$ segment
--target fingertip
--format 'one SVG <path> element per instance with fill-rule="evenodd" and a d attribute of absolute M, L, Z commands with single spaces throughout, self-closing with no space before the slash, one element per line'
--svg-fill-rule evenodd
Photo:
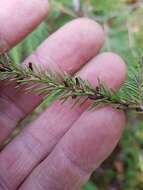
<path fill-rule="evenodd" d="M 64 71 L 70 74 L 74 74 L 76 72 L 91 59 L 95 56 L 100 49 L 103 44 L 104 40 L 104 33 L 102 27 L 91 19 L 83 18 L 79 18 L 73 20 L 65 25 L 59 29 L 54 33 L 39 46 L 30 59 L 33 60 L 35 64 L 39 64 L 39 63 L 45 67 L 45 70 L 49 68 Z M 29 63 L 29 59 L 25 61 L 27 62 L 28 61 Z"/>
<path fill-rule="evenodd" d="M 62 145 L 65 151 L 74 162 L 75 163 L 83 169 L 81 170 L 87 171 L 87 173 L 89 173 L 96 169 L 111 153 L 117 144 L 122 134 L 125 125 L 125 121 L 126 121 L 124 113 L 120 111 L 114 109 L 110 106 L 106 106 L 104 107 L 98 108 L 94 111 L 84 112 L 80 118 L 66 135 L 64 139 L 63 137 Z"/>
<path fill-rule="evenodd" d="M 100 53 L 99 57 L 96 58 L 101 60 L 99 62 L 104 61 L 104 63 L 102 62 L 104 70 L 107 71 L 103 77 L 107 78 L 107 79 L 109 86 L 110 88 L 110 86 L 117 90 L 118 89 L 121 87 L 124 82 L 126 78 L 126 65 L 122 58 L 118 55 L 112 52 L 105 52 L 101 54 Z M 102 80 L 102 75 L 101 78 Z"/>
<path fill-rule="evenodd" d="M 83 40 L 85 38 L 91 37 L 89 36 L 92 35 L 90 36 L 98 39 L 98 41 L 96 41 L 97 45 L 99 45 L 99 47 L 103 47 L 102 46 L 105 40 L 105 34 L 103 29 L 101 25 L 93 20 L 93 19 L 88 18 L 84 17 L 85 18 L 79 18 L 75 19 L 70 23 L 73 24 L 77 27 L 77 26 L 81 26 L 79 28 L 81 36 L 81 37 L 85 37 L 81 39 Z"/>
<path fill-rule="evenodd" d="M 118 72 L 118 74 L 120 77 L 120 79 L 119 79 L 121 82 L 122 84 L 126 78 L 126 69 L 127 71 L 125 61 L 117 54 L 113 52 L 105 52 L 101 54 L 100 53 L 100 57 L 104 59 L 104 58 L 108 60 L 107 61 L 111 63 L 111 66 L 114 66 Z M 112 71 L 112 68 L 111 69 Z"/>
<path fill-rule="evenodd" d="M 84 67 L 82 69 L 79 73 L 82 78 L 86 80 L 86 79 L 94 86 L 96 86 L 98 82 L 98 78 L 99 79 L 103 82 L 105 82 L 108 86 L 109 87 L 115 90 L 119 89 L 125 80 L 126 78 L 126 66 L 124 62 L 121 57 L 114 53 L 110 52 L 104 52 L 106 53 L 101 53 L 94 58 Z"/>
<path fill-rule="evenodd" d="M 70 73 L 73 73 L 73 69 L 77 68 L 77 70 L 80 69 L 81 65 L 85 64 L 95 56 L 96 56 L 99 51 L 103 45 L 105 39 L 105 35 L 102 27 L 96 22 L 91 19 L 87 18 L 77 18 L 79 19 L 75 19 L 68 23 L 57 32 L 57 37 L 61 36 L 61 39 L 65 39 L 65 42 L 70 45 L 68 45 L 71 50 L 72 50 L 70 56 L 74 57 L 74 59 L 73 59 L 75 63 L 72 64 L 72 62 L 69 58 L 69 61 L 71 61 L 72 66 L 69 67 L 67 60 L 64 65 L 63 63 L 63 69 L 62 67 L 60 68 L 65 70 Z M 65 51 L 63 51 L 67 53 L 68 56 L 69 52 L 69 51 L 67 47 L 66 47 Z M 76 61 L 75 60 L 78 55 L 78 62 Z M 63 44 L 62 48 L 64 48 L 64 45 L 67 45 L 62 43 Z"/>
<path fill-rule="evenodd" d="M 10 0 L 0 1 L 0 7 L 2 7 L 2 9 L 0 13 L 0 26 L 1 24 L 0 33 L 0 53 L 4 52 L 14 46 L 36 27 L 36 26 L 40 24 L 43 19 L 44 19 L 48 12 L 48 1 L 46 0 L 32 0 L 28 1 L 22 0 L 21 1 L 17 0 L 13 0 L 9 1 Z"/>

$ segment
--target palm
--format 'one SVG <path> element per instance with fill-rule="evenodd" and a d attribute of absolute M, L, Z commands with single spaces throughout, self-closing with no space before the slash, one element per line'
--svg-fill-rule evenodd
<path fill-rule="evenodd" d="M 0 154 L 0 189 L 3 190 L 7 189 L 12 190 L 18 189 L 23 190 L 34 189 L 50 189 L 68 190 L 77 189 L 87 180 L 91 173 L 112 151 L 120 137 L 123 127 L 124 121 L 124 117 L 123 113 L 112 109 L 111 107 L 103 107 L 91 112 L 84 112 L 88 106 L 87 104 L 71 109 L 72 99 L 62 105 L 58 102 L 55 102 L 48 108 L 34 121 L 27 126 L 11 143 L 6 146 Z M 60 69 L 73 75 L 78 72 L 81 77 L 90 81 L 95 86 L 99 76 L 111 87 L 115 89 L 119 88 L 125 77 L 125 67 L 123 61 L 116 55 L 112 53 L 103 53 L 96 56 L 103 43 L 104 35 L 100 26 L 94 22 L 88 19 L 76 19 L 59 30 L 42 43 L 34 53 L 24 61 L 24 64 L 31 62 L 35 64 L 40 64 L 47 68 Z M 33 0 L 29 1 L 21 0 L 1 0 L 0 5 L 2 9 L 0 12 L 0 22 L 1 26 L 0 33 L 0 51 L 5 52 L 21 40 L 25 36 L 32 31 L 32 29 L 40 23 L 47 13 L 47 0 Z M 0 141 L 2 142 L 10 133 L 14 129 L 18 122 L 26 117 L 41 101 L 41 97 L 30 94 L 24 94 L 15 90 L 15 84 L 7 86 L 1 83 L 0 86 Z"/>

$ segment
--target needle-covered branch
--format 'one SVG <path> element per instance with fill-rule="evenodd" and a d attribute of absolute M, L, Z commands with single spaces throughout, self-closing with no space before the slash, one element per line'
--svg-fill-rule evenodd
<path fill-rule="evenodd" d="M 59 99 L 63 103 L 71 97 L 74 101 L 74 105 L 81 104 L 89 99 L 91 102 L 91 109 L 95 108 L 98 105 L 105 104 L 112 105 L 115 109 L 129 110 L 133 110 L 137 112 L 143 112 L 143 67 L 142 62 L 138 64 L 138 68 L 130 74 L 130 82 L 126 82 L 124 86 L 117 92 L 115 92 L 107 87 L 105 83 L 98 78 L 98 84 L 95 88 L 87 81 L 83 80 L 79 77 L 73 77 L 67 74 L 61 74 L 50 71 L 42 71 L 41 69 L 34 66 L 33 63 L 29 63 L 25 68 L 20 65 L 15 65 L 11 60 L 7 54 L 2 54 L 0 57 L 0 80 L 10 82 L 16 82 L 16 88 L 21 89 L 28 93 L 33 93 L 41 95 L 45 98 L 45 97 L 54 95 L 55 99 Z"/>

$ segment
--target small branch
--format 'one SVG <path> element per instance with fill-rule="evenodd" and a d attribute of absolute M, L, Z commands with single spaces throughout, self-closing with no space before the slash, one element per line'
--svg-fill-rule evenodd
<path fill-rule="evenodd" d="M 131 110 L 138 112 L 143 112 L 143 84 L 143 80 L 142 71 L 138 72 L 139 76 L 135 74 L 133 80 L 135 84 L 136 85 L 128 84 L 124 92 L 121 96 L 119 92 L 115 92 L 107 87 L 104 83 L 98 80 L 98 84 L 96 88 L 92 87 L 92 85 L 87 81 L 82 80 L 80 77 L 71 77 L 70 75 L 66 74 L 63 75 L 49 71 L 45 71 L 37 70 L 34 73 L 33 63 L 29 63 L 27 68 L 22 68 L 20 65 L 16 66 L 10 60 L 6 54 L 0 56 L 0 80 L 12 82 L 14 81 L 18 84 L 16 87 L 20 89 L 24 87 L 24 92 L 35 93 L 44 97 L 51 96 L 54 94 L 55 98 L 60 100 L 64 102 L 69 98 L 75 99 L 75 106 L 78 101 L 76 100 L 82 99 L 91 101 L 91 108 L 95 108 L 96 106 L 101 104 L 110 105 L 117 109 L 126 111 Z M 142 64 L 139 69 L 143 69 Z M 127 93 L 129 89 L 130 89 L 130 93 Z M 130 94 L 129 95 L 124 94 Z"/>

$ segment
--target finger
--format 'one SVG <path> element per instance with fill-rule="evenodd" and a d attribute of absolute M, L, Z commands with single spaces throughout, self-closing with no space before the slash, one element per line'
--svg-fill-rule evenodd
<path fill-rule="evenodd" d="M 12 1 L 6 0 L 1 0 L 0 3 L 0 8 L 1 6 L 0 13 L 0 27 L 1 25 L 0 32 L 0 51 L 1 53 L 6 51 L 16 44 L 29 33 L 40 23 L 47 14 L 48 10 L 48 1 L 46 0 L 32 0 L 28 1 L 22 0 L 10 0 Z"/>
<path fill-rule="evenodd" d="M 1 165 L 0 166 L 0 181 L 5 181 L 8 187 L 11 187 L 11 190 L 16 188 L 36 166 L 39 162 L 45 158 L 51 152 L 53 148 L 67 131 L 71 128 L 72 124 L 76 122 L 76 121 L 80 116 L 86 108 L 86 106 L 82 107 L 78 106 L 71 110 L 71 101 L 69 101 L 63 105 L 58 102 L 55 103 L 46 110 L 41 116 L 22 131 L 20 135 L 16 138 L 5 148 L 1 154 L 0 161 Z M 96 57 L 84 68 L 78 73 L 82 78 L 89 79 L 92 85 L 97 85 L 97 77 L 101 77 L 110 87 L 115 88 L 119 87 L 122 83 L 125 78 L 125 65 L 120 57 L 112 53 L 103 53 Z M 112 72 L 109 77 L 107 74 L 111 67 Z M 8 162 L 6 161 L 10 154 L 15 155 L 10 158 Z M 15 174 L 11 175 L 13 172 L 15 169 Z M 1 180 L 4 175 L 5 179 Z M 10 168 L 8 172 L 6 168 Z M 24 165 L 24 170 L 22 169 Z M 5 175 L 1 174 L 5 173 Z"/>
<path fill-rule="evenodd" d="M 123 113 L 112 109 L 111 107 L 104 107 L 92 112 L 85 112 L 67 133 L 49 156 L 49 157 L 42 162 L 32 173 L 26 182 L 22 186 L 19 190 L 28 190 L 32 189 L 39 190 L 53 189 L 58 190 L 74 190 L 79 189 L 81 185 L 87 181 L 90 176 L 92 171 L 100 165 L 109 155 L 112 151 L 120 137 L 123 129 L 124 123 L 125 118 Z"/>
<path fill-rule="evenodd" d="M 42 44 L 33 54 L 33 55 L 26 59 L 24 63 L 32 62 L 34 64 L 39 64 L 46 69 L 49 67 L 54 70 L 59 69 L 66 72 L 71 74 L 75 72 L 90 59 L 95 55 L 100 48 L 103 43 L 104 39 L 104 35 L 103 31 L 99 25 L 93 21 L 88 19 L 78 19 L 71 22 L 59 30 L 51 36 L 44 42 Z M 0 111 L 2 116 L 0 120 L 1 125 L 0 132 L 0 141 L 4 139 L 11 131 L 21 119 L 22 119 L 30 112 L 41 102 L 42 98 L 35 95 L 27 94 L 22 93 L 15 90 L 14 86 L 4 87 L 6 86 L 1 86 L 0 90 L 1 92 L 0 105 L 1 103 Z"/>

